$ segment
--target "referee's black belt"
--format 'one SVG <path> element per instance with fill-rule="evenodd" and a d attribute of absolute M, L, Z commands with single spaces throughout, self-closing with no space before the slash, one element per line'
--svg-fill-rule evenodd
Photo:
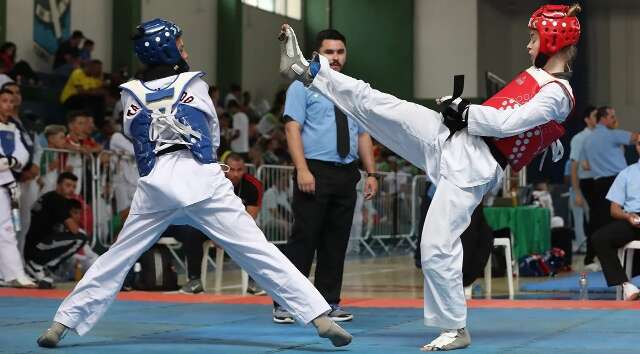
<path fill-rule="evenodd" d="M 314 164 L 332 167 L 339 167 L 343 168 L 352 167 L 356 167 L 357 165 L 357 160 L 355 160 L 349 163 L 343 163 L 330 161 L 326 161 L 314 159 L 307 159 L 308 162 Z"/>

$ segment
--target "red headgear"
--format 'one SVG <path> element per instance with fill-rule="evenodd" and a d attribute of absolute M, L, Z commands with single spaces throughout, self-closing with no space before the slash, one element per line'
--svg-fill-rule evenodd
<path fill-rule="evenodd" d="M 570 6 L 562 5 L 544 5 L 534 12 L 531 17 L 528 24 L 529 29 L 538 30 L 540 44 L 538 57 L 541 53 L 546 57 L 544 61 L 565 47 L 577 44 L 580 34 L 580 24 L 577 17 L 567 15 Z"/>

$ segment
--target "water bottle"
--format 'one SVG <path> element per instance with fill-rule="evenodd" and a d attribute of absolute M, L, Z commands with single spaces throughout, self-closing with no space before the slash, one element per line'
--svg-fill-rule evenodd
<path fill-rule="evenodd" d="M 141 274 L 142 269 L 141 264 L 140 262 L 136 262 L 134 265 L 133 269 L 134 273 L 133 284 L 134 286 L 138 286 L 142 281 L 142 272 Z"/>
<path fill-rule="evenodd" d="M 579 283 L 579 299 L 582 300 L 588 300 L 588 282 L 587 273 L 583 272 L 580 274 Z"/>

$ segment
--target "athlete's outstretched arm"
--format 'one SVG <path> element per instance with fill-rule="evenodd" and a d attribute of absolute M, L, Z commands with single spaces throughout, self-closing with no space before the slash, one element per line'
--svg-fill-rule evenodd
<path fill-rule="evenodd" d="M 468 132 L 473 135 L 480 136 L 497 137 L 499 138 L 513 136 L 553 120 L 560 122 L 564 121 L 571 111 L 572 107 L 571 101 L 562 87 L 556 83 L 552 83 L 545 86 L 528 102 L 523 105 L 513 109 L 500 110 L 492 107 L 479 105 L 470 105 L 468 109 Z"/>

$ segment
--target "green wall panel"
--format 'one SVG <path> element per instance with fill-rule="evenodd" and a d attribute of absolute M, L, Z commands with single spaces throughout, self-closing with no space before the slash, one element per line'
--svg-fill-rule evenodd
<path fill-rule="evenodd" d="M 130 38 L 135 31 L 136 26 L 140 24 L 141 20 L 141 0 L 113 0 L 113 27 L 112 50 L 112 70 L 118 70 L 125 67 L 131 75 L 135 74 L 140 64 L 133 50 L 133 42 Z"/>
<path fill-rule="evenodd" d="M 366 81 L 379 90 L 393 94 L 406 99 L 413 99 L 413 58 L 414 0 L 331 0 L 330 22 L 332 27 L 340 31 L 346 36 L 348 44 L 348 57 L 344 72 Z M 311 0 L 306 3 L 315 2 L 315 0 Z"/>
<path fill-rule="evenodd" d="M 231 83 L 241 84 L 242 80 L 242 7 L 241 0 L 218 0 L 218 44 L 217 51 L 218 55 L 217 66 L 217 82 L 223 95 L 227 93 Z"/>

